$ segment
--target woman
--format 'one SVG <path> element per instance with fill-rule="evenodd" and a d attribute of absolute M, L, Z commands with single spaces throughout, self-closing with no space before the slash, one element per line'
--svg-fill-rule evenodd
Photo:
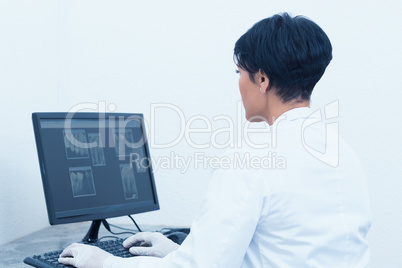
<path fill-rule="evenodd" d="M 354 153 L 337 134 L 330 129 L 309 109 L 312 90 L 323 74 L 332 57 L 332 48 L 328 37 L 318 25 L 303 17 L 290 17 L 287 13 L 265 19 L 257 23 L 236 42 L 234 53 L 240 76 L 239 87 L 248 121 L 265 121 L 271 126 L 272 132 L 260 138 L 258 145 L 271 141 L 270 147 L 245 146 L 231 150 L 227 155 L 233 159 L 232 168 L 218 170 L 214 174 L 201 210 L 191 226 L 191 232 L 180 247 L 158 233 L 141 233 L 127 239 L 123 245 L 136 255 L 153 256 L 121 259 L 94 247 L 74 244 L 64 250 L 60 258 L 61 263 L 82 267 L 262 267 L 364 267 L 368 265 L 368 247 L 366 236 L 371 222 L 365 178 Z M 251 169 L 236 165 L 236 156 L 247 154 L 258 161 L 269 155 L 283 159 L 281 166 L 276 165 L 266 166 L 263 161 Z M 312 150 L 325 152 L 325 158 L 318 154 L 311 154 Z M 133 247 L 139 241 L 151 247 Z"/>

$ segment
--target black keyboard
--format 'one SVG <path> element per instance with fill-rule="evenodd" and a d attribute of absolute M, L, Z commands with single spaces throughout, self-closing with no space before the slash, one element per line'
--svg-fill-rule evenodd
<path fill-rule="evenodd" d="M 70 267 L 72 266 L 67 266 L 59 263 L 58 260 L 59 256 L 63 250 L 59 250 L 55 251 L 48 252 L 40 255 L 35 255 L 32 257 L 28 257 L 24 259 L 24 263 L 36 267 L 41 268 L 64 267 Z M 108 240 L 95 242 L 90 244 L 91 245 L 96 246 L 116 256 L 125 258 L 134 256 L 127 249 L 122 246 L 124 239 L 120 238 L 121 239 Z"/>

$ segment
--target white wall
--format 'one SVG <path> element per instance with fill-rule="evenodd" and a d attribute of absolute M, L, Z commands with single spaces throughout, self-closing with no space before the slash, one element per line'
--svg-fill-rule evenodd
<path fill-rule="evenodd" d="M 48 225 L 47 218 L 30 117 L 33 111 L 66 111 L 83 102 L 115 104 L 118 112 L 142 112 L 149 121 L 151 114 L 151 104 L 164 102 L 177 105 L 188 119 L 196 115 L 204 115 L 210 119 L 217 115 L 228 115 L 236 120 L 239 97 L 232 58 L 233 46 L 238 37 L 259 20 L 282 11 L 306 15 L 318 23 L 328 33 L 334 48 L 334 58 L 322 80 L 317 86 L 313 95 L 313 107 L 320 107 L 336 100 L 340 101 L 340 133 L 350 142 L 360 156 L 367 175 L 371 198 L 374 221 L 369 237 L 372 250 L 371 267 L 397 267 L 402 261 L 399 253 L 402 248 L 402 195 L 401 140 L 402 128 L 399 124 L 401 113 L 397 110 L 401 98 L 402 40 L 400 33 L 402 9 L 399 1 L 296 1 L 200 1 L 196 3 L 188 1 L 26 1 L 0 1 L 0 61 L 1 117 L 0 226 L 0 245 Z M 199 206 L 206 189 L 210 170 L 196 167 L 193 166 L 182 175 L 179 168 L 157 170 L 155 175 L 161 207 L 161 211 L 135 216 L 139 224 L 189 225 Z M 180 119 L 172 109 L 158 109 L 155 114 L 155 141 L 160 144 L 174 140 L 179 133 Z M 196 151 L 212 156 L 219 152 L 217 148 L 194 149 L 184 138 L 179 144 L 167 149 L 150 148 L 154 157 L 165 157 L 172 153 L 193 158 Z M 191 135 L 193 141 L 200 143 L 209 141 L 211 134 Z M 226 125 L 222 122 L 213 122 L 213 130 Z M 127 222 L 122 217 L 112 222 Z M 204 127 L 198 120 L 193 126 Z"/>
<path fill-rule="evenodd" d="M 57 21 L 57 2 L 49 0 L 40 2 L 28 1 L 0 1 L 0 84 L 1 100 L 0 111 L 1 115 L 0 150 L 0 244 L 7 242 L 42 228 L 47 225 L 46 211 L 36 153 L 31 120 L 31 112 L 39 110 L 58 111 L 57 94 L 58 83 L 57 60 L 57 36 L 58 32 Z"/>

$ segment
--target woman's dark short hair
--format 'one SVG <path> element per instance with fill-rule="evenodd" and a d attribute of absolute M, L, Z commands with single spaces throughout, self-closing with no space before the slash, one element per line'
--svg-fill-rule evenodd
<path fill-rule="evenodd" d="M 316 83 L 320 80 L 332 58 L 332 47 L 329 38 L 321 28 L 311 20 L 301 16 L 292 17 L 286 13 L 282 13 L 260 21 L 239 38 L 235 45 L 234 52 L 235 63 L 250 74 L 250 80 L 254 82 L 254 75 L 260 70 L 264 72 L 268 77 L 270 82 L 268 89 L 273 89 L 283 102 L 287 102 L 293 100 L 309 100 L 313 89 Z"/>

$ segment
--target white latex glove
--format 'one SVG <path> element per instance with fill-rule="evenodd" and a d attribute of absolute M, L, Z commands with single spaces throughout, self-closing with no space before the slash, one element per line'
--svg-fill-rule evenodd
<path fill-rule="evenodd" d="M 74 243 L 64 249 L 60 256 L 58 260 L 61 264 L 67 265 L 71 265 L 80 268 L 96 268 L 103 267 L 103 262 L 109 257 L 113 255 L 97 247 L 83 244 Z"/>
<path fill-rule="evenodd" d="M 130 253 L 134 255 L 145 256 L 163 257 L 175 250 L 180 246 L 166 237 L 162 234 L 157 232 L 141 232 L 126 239 L 123 243 L 124 248 L 129 248 Z M 136 244 L 141 244 L 138 246 L 133 246 Z"/>

